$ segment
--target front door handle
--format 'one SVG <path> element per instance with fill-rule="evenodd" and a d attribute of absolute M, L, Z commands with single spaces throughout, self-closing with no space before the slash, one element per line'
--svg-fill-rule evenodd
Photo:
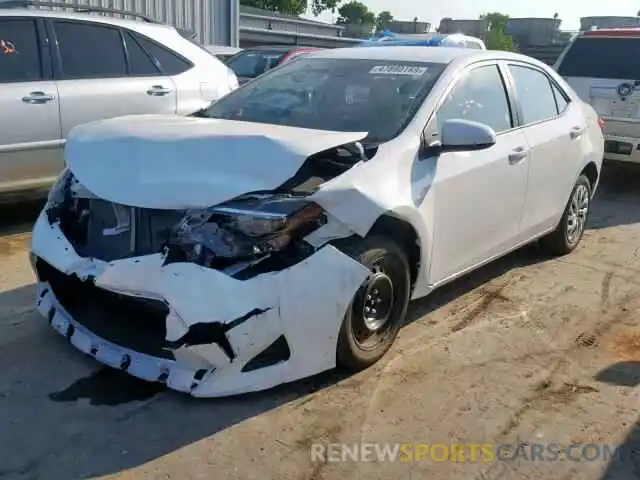
<path fill-rule="evenodd" d="M 41 91 L 35 91 L 30 93 L 26 96 L 22 98 L 23 103 L 34 104 L 43 104 L 48 103 L 54 100 L 53 96 Z"/>
<path fill-rule="evenodd" d="M 528 149 L 522 146 L 520 146 L 513 150 L 509 155 L 509 163 L 513 165 L 518 163 L 525 159 L 528 155 Z"/>
<path fill-rule="evenodd" d="M 172 92 L 172 90 L 165 87 L 161 85 L 154 85 L 147 90 L 147 94 L 151 96 L 163 96 L 168 94 Z"/>
<path fill-rule="evenodd" d="M 582 127 L 578 126 L 575 127 L 570 130 L 570 135 L 571 139 L 576 139 L 580 137 L 583 134 L 584 130 Z"/>

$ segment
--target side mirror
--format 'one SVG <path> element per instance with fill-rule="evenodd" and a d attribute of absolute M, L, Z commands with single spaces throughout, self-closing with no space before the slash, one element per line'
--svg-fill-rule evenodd
<path fill-rule="evenodd" d="M 431 156 L 447 152 L 454 152 L 471 151 L 485 149 L 495 145 L 496 141 L 496 134 L 494 130 L 487 125 L 473 121 L 461 119 L 451 119 L 444 122 L 441 134 L 438 139 L 434 139 L 424 146 L 425 153 Z"/>

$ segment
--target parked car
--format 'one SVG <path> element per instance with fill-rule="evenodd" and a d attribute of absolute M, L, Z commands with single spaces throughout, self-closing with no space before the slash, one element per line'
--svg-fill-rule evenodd
<path fill-rule="evenodd" d="M 37 279 L 37 309 L 76 348 L 111 366 L 196 396 L 218 396 L 264 389 L 339 366 L 352 370 L 363 369 L 380 359 L 394 342 L 410 301 L 536 239 L 548 253 L 563 255 L 578 247 L 599 180 L 604 138 L 596 114 L 553 69 L 531 58 L 513 53 L 450 48 L 373 47 L 325 50 L 270 71 L 191 117 L 153 115 L 123 117 L 76 126 L 66 148 L 67 170 L 60 177 L 34 227 L 31 249 Z"/>
<path fill-rule="evenodd" d="M 208 51 L 222 61 L 225 62 L 230 58 L 242 51 L 242 49 L 238 47 L 234 47 L 213 45 L 209 45 L 204 48 Z"/>
<path fill-rule="evenodd" d="M 587 31 L 577 36 L 565 49 L 556 62 L 555 68 L 573 88 L 584 101 L 592 105 L 604 121 L 605 139 L 605 159 L 626 162 L 640 163 L 640 92 L 637 88 L 640 84 L 640 28 L 625 28 L 623 29 L 603 29 Z"/>
<path fill-rule="evenodd" d="M 483 50 L 487 50 L 484 42 L 479 38 L 461 34 L 435 34 L 427 36 L 420 36 L 427 38 L 389 37 L 383 37 L 373 40 L 366 40 L 355 46 L 359 47 L 380 46 L 441 46 L 467 48 Z"/>
<path fill-rule="evenodd" d="M 287 62 L 292 59 L 320 50 L 319 48 L 307 47 L 277 46 L 263 46 L 261 47 L 248 48 L 227 60 L 226 65 L 232 69 L 238 78 L 240 86 L 272 69 Z"/>
<path fill-rule="evenodd" d="M 49 2 L 0 2 L 0 110 L 4 113 L 0 118 L 0 202 L 12 201 L 22 196 L 44 196 L 63 167 L 63 147 L 68 133 L 74 126 L 95 120 L 130 114 L 161 113 L 189 114 L 208 105 L 238 86 L 237 78 L 224 64 L 172 27 L 148 21 L 125 20 L 87 13 L 37 10 L 15 7 L 28 5 L 49 6 Z M 77 5 L 72 7 L 101 12 L 106 9 Z"/>

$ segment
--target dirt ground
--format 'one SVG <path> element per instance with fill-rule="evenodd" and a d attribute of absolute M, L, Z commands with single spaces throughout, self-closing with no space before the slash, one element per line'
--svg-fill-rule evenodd
<path fill-rule="evenodd" d="M 27 260 L 28 230 L 38 205 L 23 205 L 0 210 L 0 479 L 30 479 L 65 480 L 83 478 L 190 479 L 470 479 L 621 480 L 640 478 L 640 452 L 638 458 L 542 461 L 525 460 L 486 462 L 437 462 L 432 459 L 410 462 L 311 462 L 312 443 L 437 443 L 550 444 L 607 444 L 640 451 L 639 389 L 640 367 L 640 169 L 607 167 L 592 213 L 588 231 L 579 250 L 561 259 L 544 259 L 532 245 L 412 304 L 408 323 L 388 357 L 370 370 L 348 378 L 333 372 L 257 394 L 214 400 L 196 400 L 102 367 L 74 350 L 34 312 L 34 279 Z"/>

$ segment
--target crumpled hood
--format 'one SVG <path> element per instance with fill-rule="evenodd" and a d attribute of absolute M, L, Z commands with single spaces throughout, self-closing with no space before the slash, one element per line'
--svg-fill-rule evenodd
<path fill-rule="evenodd" d="M 173 209 L 206 208 L 226 201 L 248 192 L 275 189 L 295 174 L 309 156 L 328 149 L 365 139 L 367 132 L 335 132 L 237 121 L 166 115 L 136 115 L 99 121 L 78 126 L 71 131 L 65 149 L 66 163 L 78 180 L 95 195 L 113 202 L 140 208 Z"/>

